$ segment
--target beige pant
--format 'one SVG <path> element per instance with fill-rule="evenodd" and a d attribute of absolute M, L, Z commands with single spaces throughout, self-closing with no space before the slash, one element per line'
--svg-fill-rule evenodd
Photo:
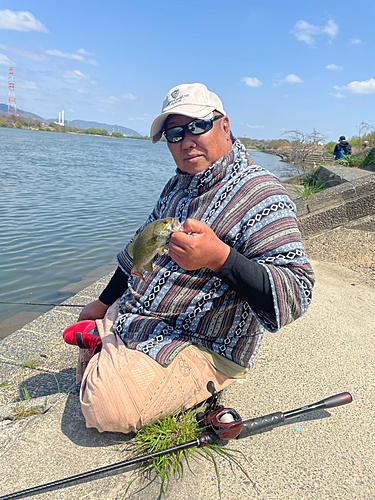
<path fill-rule="evenodd" d="M 120 338 L 112 332 L 111 327 L 117 316 L 118 301 L 108 309 L 104 320 L 97 320 L 97 325 L 103 344 L 101 352 L 91 358 L 83 376 L 80 394 L 81 408 L 86 421 L 86 427 L 96 427 L 100 432 L 107 431 L 127 433 L 138 430 L 145 424 L 155 420 L 166 414 L 177 414 L 183 407 L 188 408 L 211 396 L 206 388 L 207 382 L 212 380 L 218 392 L 236 380 L 215 369 L 196 347 L 190 346 L 183 349 L 169 366 L 165 368 L 144 353 L 126 348 Z M 88 355 L 88 351 L 82 351 L 81 359 Z"/>

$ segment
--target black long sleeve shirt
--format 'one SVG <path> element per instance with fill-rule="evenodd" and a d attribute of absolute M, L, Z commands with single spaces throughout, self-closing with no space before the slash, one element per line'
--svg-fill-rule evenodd
<path fill-rule="evenodd" d="M 263 266 L 247 258 L 235 250 L 231 248 L 229 256 L 221 269 L 216 275 L 220 278 L 252 307 L 270 314 L 275 315 L 272 293 L 270 282 L 267 272 Z M 127 276 L 119 266 L 107 286 L 101 294 L 99 300 L 105 304 L 110 305 L 118 299 L 127 290 L 128 280 Z"/>

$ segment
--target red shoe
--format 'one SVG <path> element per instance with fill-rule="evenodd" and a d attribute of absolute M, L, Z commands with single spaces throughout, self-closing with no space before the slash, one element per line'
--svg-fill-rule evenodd
<path fill-rule="evenodd" d="M 72 345 L 76 345 L 83 349 L 93 349 L 93 355 L 100 351 L 102 344 L 96 324 L 96 322 L 92 320 L 87 320 L 75 323 L 66 329 L 63 334 L 64 341 L 68 344 Z"/>

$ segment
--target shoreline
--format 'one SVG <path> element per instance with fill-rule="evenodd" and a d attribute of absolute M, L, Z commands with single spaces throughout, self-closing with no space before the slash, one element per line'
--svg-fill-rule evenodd
<path fill-rule="evenodd" d="M 70 283 L 56 291 L 71 294 L 71 296 L 66 299 L 61 300 L 60 304 L 45 306 L 39 306 L 23 304 L 20 304 L 20 308 L 44 307 L 43 311 L 30 310 L 26 311 L 21 311 L 15 315 L 6 319 L 0 323 L 0 342 L 8 337 L 29 323 L 63 303 L 73 298 L 77 294 L 85 288 L 111 273 L 117 266 L 115 259 L 113 259 L 110 263 L 102 265 L 92 270 L 81 278 L 80 281 Z M 79 307 L 75 310 L 78 311 Z"/>

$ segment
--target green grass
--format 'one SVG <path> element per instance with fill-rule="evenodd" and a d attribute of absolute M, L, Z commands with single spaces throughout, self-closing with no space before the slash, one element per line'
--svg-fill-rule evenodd
<path fill-rule="evenodd" d="M 32 369 L 36 369 L 37 367 L 37 359 L 33 358 L 31 358 L 25 361 L 26 362 L 21 363 L 21 368 L 24 369 L 28 369 L 26 368 Z"/>
<path fill-rule="evenodd" d="M 0 388 L 9 386 L 10 384 L 11 383 L 7 380 L 6 380 L 1 383 L 0 384 Z"/>
<path fill-rule="evenodd" d="M 20 402 L 17 402 L 14 411 L 12 421 L 17 420 L 15 419 L 23 418 L 37 414 L 41 414 L 43 410 L 39 407 L 31 407 L 27 409 L 26 408 L 24 404 Z M 30 397 L 26 387 L 25 384 L 22 384 L 22 388 L 23 396 L 25 401 L 29 401 Z"/>
<path fill-rule="evenodd" d="M 58 380 L 55 374 L 53 372 L 53 376 L 54 376 L 57 387 L 58 392 L 60 395 L 60 388 Z"/>
<path fill-rule="evenodd" d="M 37 414 L 38 414 L 42 413 L 42 409 L 39 407 L 33 407 L 26 409 L 25 405 L 20 403 L 17 403 L 14 411 L 12 421 L 17 420 L 15 419 L 23 418 Z"/>
<path fill-rule="evenodd" d="M 316 170 L 311 173 L 305 177 L 301 179 L 302 186 L 300 186 L 293 184 L 294 189 L 298 195 L 304 200 L 307 200 L 311 196 L 327 188 L 325 181 L 317 176 L 319 172 Z"/>
<path fill-rule="evenodd" d="M 360 168 L 364 168 L 370 165 L 374 160 L 374 155 L 371 150 L 366 151 L 362 156 L 347 156 L 340 160 L 339 161 L 338 163 L 343 166 L 349 167 Z"/>
<path fill-rule="evenodd" d="M 238 460 L 238 456 L 245 458 L 242 452 L 214 444 L 200 448 L 191 448 L 162 456 L 141 463 L 141 470 L 130 484 L 125 493 L 127 493 L 136 480 L 143 476 L 155 476 L 161 479 L 161 495 L 164 496 L 172 478 L 182 480 L 186 468 L 191 471 L 190 464 L 190 459 L 204 459 L 209 461 L 213 464 L 218 483 L 219 494 L 220 496 L 220 476 L 218 464 L 216 460 L 217 454 L 234 462 L 251 482 L 247 473 Z M 197 410 L 189 410 L 174 416 L 166 416 L 151 424 L 147 424 L 139 430 L 131 443 L 131 447 L 135 456 L 142 456 L 196 439 L 196 437 L 205 433 L 205 429 L 200 428 L 195 417 Z"/>

